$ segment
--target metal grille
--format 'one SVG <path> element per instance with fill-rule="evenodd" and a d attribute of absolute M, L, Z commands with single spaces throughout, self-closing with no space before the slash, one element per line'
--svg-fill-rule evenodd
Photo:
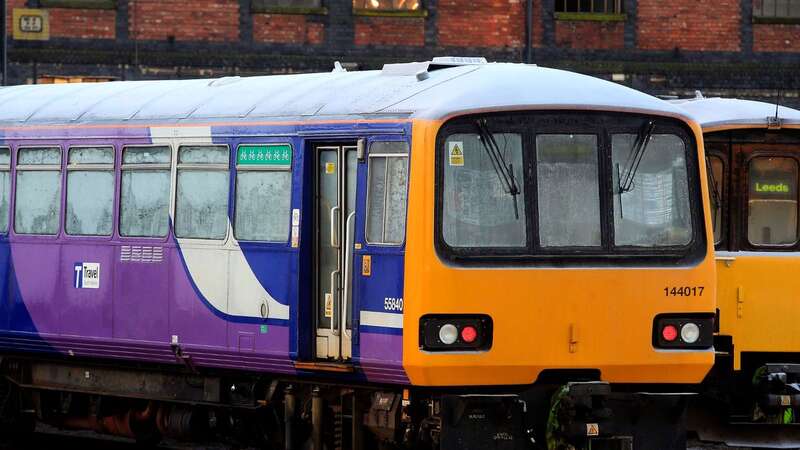
<path fill-rule="evenodd" d="M 120 261 L 125 262 L 158 263 L 163 261 L 163 247 L 143 246 L 122 246 L 120 252 Z"/>

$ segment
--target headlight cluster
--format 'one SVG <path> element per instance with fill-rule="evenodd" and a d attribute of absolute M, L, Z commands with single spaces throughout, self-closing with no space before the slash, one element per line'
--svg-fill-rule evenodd
<path fill-rule="evenodd" d="M 491 347 L 492 335 L 492 319 L 486 315 L 477 314 L 475 315 L 425 315 L 420 320 L 420 349 L 427 351 L 475 351 L 486 350 Z"/>
<path fill-rule="evenodd" d="M 654 332 L 653 345 L 658 348 L 679 349 L 692 349 L 709 348 L 713 345 L 714 317 L 705 315 L 694 315 L 666 314 L 657 317 L 654 322 Z"/>

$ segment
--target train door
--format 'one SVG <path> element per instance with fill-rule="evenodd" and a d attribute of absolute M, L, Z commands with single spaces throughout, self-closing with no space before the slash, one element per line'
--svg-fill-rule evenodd
<path fill-rule="evenodd" d="M 729 216 L 733 231 L 729 235 L 731 252 L 721 251 L 717 253 L 721 334 L 734 336 L 734 367 L 741 368 L 740 352 L 783 351 L 796 351 L 800 346 L 800 335 L 785 331 L 793 329 L 800 320 L 800 310 L 795 302 L 800 288 L 800 260 L 796 253 L 800 244 L 800 231 L 798 220 L 798 183 L 800 171 L 800 154 L 797 147 L 777 144 L 733 144 L 733 168 L 728 173 L 734 178 L 728 184 L 736 194 L 729 203 L 737 208 Z"/>
<path fill-rule="evenodd" d="M 358 182 L 358 145 L 325 145 L 316 147 L 316 160 L 315 243 L 316 285 L 314 294 L 316 306 L 316 347 L 315 354 L 318 359 L 349 360 L 352 354 L 353 329 L 352 325 L 353 309 L 353 257 L 356 216 L 357 212 L 356 197 Z"/>

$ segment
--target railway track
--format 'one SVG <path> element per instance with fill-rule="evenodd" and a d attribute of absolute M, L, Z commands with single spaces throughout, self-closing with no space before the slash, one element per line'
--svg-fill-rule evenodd
<path fill-rule="evenodd" d="M 37 450 L 47 448 L 55 449 L 78 448 L 85 450 L 123 450 L 142 449 L 133 440 L 124 438 L 97 435 L 96 433 L 85 431 L 65 431 L 39 424 L 34 432 L 27 441 L 14 443 L 6 442 L 0 442 L 0 450 Z M 250 449 L 224 443 L 215 442 L 201 443 L 188 443 L 166 440 L 153 448 L 163 450 L 252 450 Z M 730 447 L 723 445 L 691 441 L 686 450 L 755 450 L 748 447 Z"/>

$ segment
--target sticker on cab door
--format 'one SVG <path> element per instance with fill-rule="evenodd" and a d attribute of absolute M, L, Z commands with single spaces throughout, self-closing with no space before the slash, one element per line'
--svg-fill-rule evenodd
<path fill-rule="evenodd" d="M 464 166 L 464 161 L 463 142 L 458 141 L 454 142 L 449 142 L 449 166 Z"/>

